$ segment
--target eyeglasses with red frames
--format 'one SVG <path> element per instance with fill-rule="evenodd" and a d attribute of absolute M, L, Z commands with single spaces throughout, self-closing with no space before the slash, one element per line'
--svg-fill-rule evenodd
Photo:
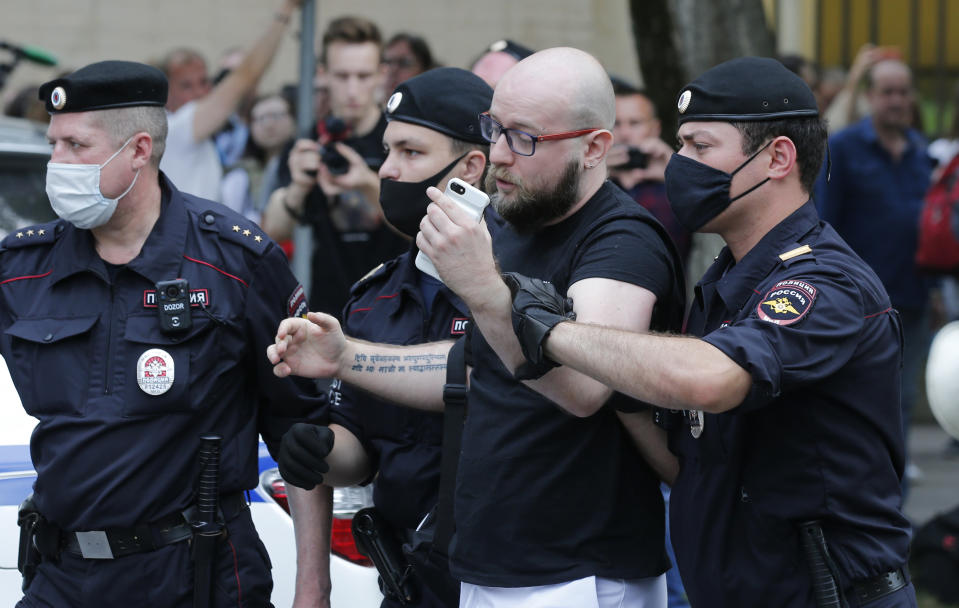
<path fill-rule="evenodd" d="M 499 138 L 501 134 L 505 135 L 508 146 L 513 153 L 523 156 L 530 156 L 534 154 L 537 142 L 546 141 L 568 139 L 582 136 L 603 129 L 597 128 L 582 129 L 566 132 L 542 135 L 534 135 L 521 130 L 505 127 L 490 116 L 489 112 L 483 112 L 478 115 L 481 136 L 493 145 Z"/>

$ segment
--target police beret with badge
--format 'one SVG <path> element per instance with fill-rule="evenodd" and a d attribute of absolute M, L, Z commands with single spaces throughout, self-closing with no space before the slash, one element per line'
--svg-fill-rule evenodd
<path fill-rule="evenodd" d="M 679 124 L 691 121 L 763 121 L 790 118 L 819 116 L 815 96 L 803 80 L 775 59 L 759 57 L 740 57 L 720 64 L 708 70 L 683 88 L 678 98 Z"/>
<path fill-rule="evenodd" d="M 485 52 L 503 52 L 519 61 L 521 61 L 534 53 L 534 51 L 526 47 L 511 40 L 506 39 L 503 39 L 492 42 Z"/>
<path fill-rule="evenodd" d="M 88 111 L 139 106 L 154 106 L 163 107 L 167 102 L 168 84 L 166 76 L 157 68 L 141 63 L 116 60 L 109 60 L 90 64 L 70 74 L 43 84 L 39 89 L 39 99 L 45 103 L 46 109 L 50 114 Z"/>
<path fill-rule="evenodd" d="M 480 144 L 489 143 L 481 136 L 478 114 L 490 108 L 493 92 L 489 85 L 473 73 L 459 68 L 443 67 L 430 70 L 405 81 L 398 86 L 386 103 L 386 120 L 391 121 L 396 120 L 426 127 L 463 141 Z"/>

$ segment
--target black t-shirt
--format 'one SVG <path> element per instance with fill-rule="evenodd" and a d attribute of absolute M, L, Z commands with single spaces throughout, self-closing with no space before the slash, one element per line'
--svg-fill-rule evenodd
<path fill-rule="evenodd" d="M 313 228 L 313 252 L 311 264 L 311 280 L 310 309 L 327 313 L 339 317 L 347 300 L 351 286 L 377 264 L 397 256 L 408 248 L 408 241 L 397 235 L 382 222 L 374 229 L 339 229 L 331 218 L 331 212 L 338 201 L 330 201 L 317 185 L 308 195 L 304 207 L 306 220 Z M 372 169 L 377 170 L 385 159 L 382 141 L 387 122 L 382 115 L 373 130 L 362 136 L 347 139 L 343 142 L 358 152 Z M 289 149 L 280 160 L 277 182 L 280 187 L 288 185 L 292 180 L 288 164 Z"/>
<path fill-rule="evenodd" d="M 471 340 L 473 366 L 455 497 L 456 534 L 451 547 L 451 570 L 458 579 L 479 585 L 513 587 L 552 584 L 592 575 L 615 578 L 655 577 L 669 568 L 664 549 L 664 509 L 658 479 L 638 453 L 609 404 L 590 417 L 581 418 L 567 414 L 543 396 L 514 379 L 474 325 Z M 561 293 L 578 280 L 596 277 L 622 281 L 647 288 L 658 296 L 653 328 L 677 327 L 682 308 L 682 279 L 679 260 L 657 220 L 608 181 L 579 212 L 562 222 L 531 234 L 519 234 L 507 227 L 494 237 L 493 246 L 503 271 L 514 271 L 552 281 Z"/>

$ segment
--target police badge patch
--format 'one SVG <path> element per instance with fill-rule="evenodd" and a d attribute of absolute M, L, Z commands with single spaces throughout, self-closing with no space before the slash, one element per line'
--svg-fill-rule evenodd
<path fill-rule="evenodd" d="M 149 395 L 155 396 L 165 394 L 172 386 L 175 379 L 175 365 L 172 356 L 162 349 L 153 348 L 146 351 L 139 357 L 137 364 L 137 382 L 142 391 Z"/>
<path fill-rule="evenodd" d="M 814 287 L 804 281 L 796 280 L 786 280 L 776 283 L 761 300 L 757 307 L 757 312 L 760 319 L 780 325 L 789 325 L 797 322 L 804 318 L 811 308 L 818 292 Z"/>

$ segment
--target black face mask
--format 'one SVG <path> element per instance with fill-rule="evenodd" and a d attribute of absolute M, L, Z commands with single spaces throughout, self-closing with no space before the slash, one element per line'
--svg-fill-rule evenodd
<path fill-rule="evenodd" d="M 770 145 L 771 140 L 753 154 L 731 173 L 726 173 L 690 158 L 679 154 L 673 154 L 665 169 L 665 184 L 669 205 L 679 221 L 689 232 L 694 232 L 724 211 L 730 204 L 758 188 L 770 179 L 767 178 L 733 198 L 728 197 L 733 176 Z"/>
<path fill-rule="evenodd" d="M 465 155 L 464 154 L 432 176 L 418 182 L 404 182 L 388 179 L 381 179 L 379 200 L 386 220 L 397 230 L 413 240 L 419 230 L 419 224 L 426 213 L 426 209 L 431 201 L 425 193 L 428 188 L 437 185 L 440 181 Z"/>

